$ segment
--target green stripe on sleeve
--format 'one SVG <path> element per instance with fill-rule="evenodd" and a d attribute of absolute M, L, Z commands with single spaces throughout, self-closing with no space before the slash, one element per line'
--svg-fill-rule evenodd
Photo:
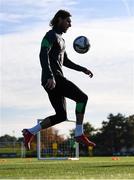
<path fill-rule="evenodd" d="M 45 47 L 49 48 L 53 45 L 51 44 L 50 44 L 48 40 L 44 38 L 42 41 L 41 46 L 41 47 Z"/>

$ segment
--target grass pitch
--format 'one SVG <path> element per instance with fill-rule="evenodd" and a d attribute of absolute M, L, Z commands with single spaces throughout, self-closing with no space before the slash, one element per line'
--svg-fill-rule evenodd
<path fill-rule="evenodd" d="M 0 178 L 3 179 L 134 179 L 134 157 L 122 157 L 121 156 L 119 160 L 112 160 L 112 157 L 88 157 L 84 158 L 79 158 L 81 159 L 77 161 L 65 160 L 49 160 L 42 161 L 44 160 L 38 160 L 34 158 L 26 158 L 22 159 L 20 158 L 4 159 L 0 159 Z"/>

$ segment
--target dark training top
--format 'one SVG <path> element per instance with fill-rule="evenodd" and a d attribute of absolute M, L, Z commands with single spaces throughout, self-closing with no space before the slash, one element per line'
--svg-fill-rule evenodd
<path fill-rule="evenodd" d="M 59 75 L 63 76 L 62 68 L 62 64 L 63 65 L 69 68 L 79 71 L 86 71 L 86 68 L 80 66 L 74 63 L 68 59 L 67 54 L 65 50 L 65 42 L 63 38 L 62 37 L 62 32 L 60 32 L 60 30 L 56 28 L 53 28 L 53 29 L 47 32 L 43 39 L 41 44 L 40 57 L 40 61 L 42 69 L 42 76 L 41 80 L 43 85 L 46 84 L 46 83 L 49 78 L 53 78 L 57 75 Z"/>

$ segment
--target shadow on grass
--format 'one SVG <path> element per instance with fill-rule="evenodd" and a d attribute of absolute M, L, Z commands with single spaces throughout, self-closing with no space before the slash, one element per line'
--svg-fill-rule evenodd
<path fill-rule="evenodd" d="M 84 167 L 89 168 L 87 169 L 94 168 L 107 168 L 122 167 L 128 167 L 126 168 L 132 167 L 130 168 L 134 167 L 134 164 L 118 164 L 104 165 L 88 165 L 85 163 Z M 27 168 L 26 166 L 25 169 L 23 165 L 23 167 L 21 166 L 17 166 L 19 167 L 2 167 L 1 166 L 0 171 L 3 170 L 19 170 L 17 169 L 26 170 Z M 41 165 L 36 166 L 36 167 L 31 164 L 28 168 L 31 170 L 37 170 L 43 168 L 44 168 L 45 164 L 44 166 L 39 166 Z M 56 167 L 55 166 L 51 166 L 52 170 L 54 168 L 57 168 L 59 167 L 60 169 L 61 165 L 57 165 Z M 74 163 L 71 167 L 71 165 L 69 166 L 70 168 L 68 169 L 71 169 L 75 167 L 75 165 Z M 66 170 L 66 167 L 65 168 Z"/>

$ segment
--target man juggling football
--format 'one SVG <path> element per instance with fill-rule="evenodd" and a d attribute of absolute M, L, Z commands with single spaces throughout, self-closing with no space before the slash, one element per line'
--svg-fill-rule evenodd
<path fill-rule="evenodd" d="M 71 27 L 71 14 L 64 10 L 59 10 L 52 19 L 50 23 L 52 29 L 47 32 L 44 37 L 41 44 L 40 57 L 40 61 L 42 69 L 42 77 L 41 79 L 42 85 L 47 93 L 50 101 L 55 111 L 55 114 L 45 118 L 42 122 L 35 126 L 31 128 L 27 129 L 23 129 L 24 142 L 27 149 L 30 149 L 30 144 L 34 136 L 37 132 L 67 120 L 66 103 L 66 97 L 75 101 L 76 103 L 76 110 L 75 108 L 76 119 L 75 140 L 80 143 L 84 144 L 87 146 L 95 146 L 95 143 L 91 142 L 83 133 L 83 120 L 88 97 L 85 93 L 81 90 L 72 82 L 64 77 L 62 69 L 62 66 L 65 66 L 74 70 L 82 72 L 86 74 L 91 78 L 93 77 L 92 72 L 86 68 L 81 66 L 74 63 L 69 59 L 65 50 L 65 42 L 63 38 L 62 39 L 62 34 L 67 32 L 68 28 Z"/>

